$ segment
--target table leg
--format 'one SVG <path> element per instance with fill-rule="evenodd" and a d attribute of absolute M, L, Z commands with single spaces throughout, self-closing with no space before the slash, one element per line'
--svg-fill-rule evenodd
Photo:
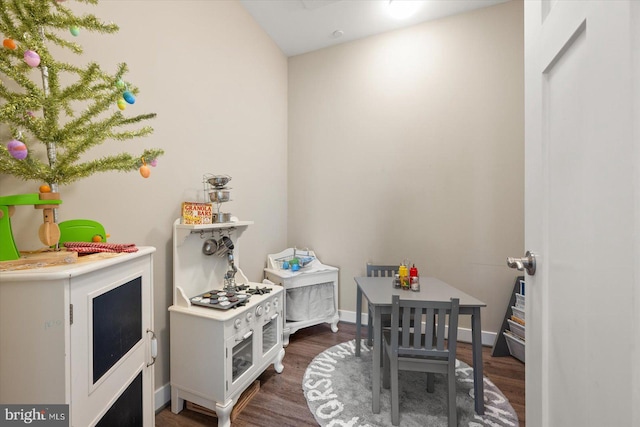
<path fill-rule="evenodd" d="M 474 383 L 475 408 L 477 415 L 484 415 L 484 399 L 483 376 L 482 345 L 481 326 L 480 307 L 478 307 L 473 309 L 472 316 L 472 345 L 473 361 Z"/>
<path fill-rule="evenodd" d="M 359 286 L 356 285 L 357 290 L 356 301 L 356 320 L 355 353 L 355 357 L 360 357 L 361 343 L 361 326 L 362 304 L 362 292 Z"/>
<path fill-rule="evenodd" d="M 380 404 L 381 360 L 381 343 L 382 339 L 381 334 L 381 310 L 377 309 L 374 309 L 373 326 L 374 335 L 373 342 L 373 356 L 372 375 L 373 379 L 372 390 L 372 412 L 376 414 L 380 413 Z"/>

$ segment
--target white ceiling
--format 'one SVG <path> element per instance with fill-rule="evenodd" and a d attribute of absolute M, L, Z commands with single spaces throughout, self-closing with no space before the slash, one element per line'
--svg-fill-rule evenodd
<path fill-rule="evenodd" d="M 402 20 L 391 17 L 386 11 L 390 0 L 239 0 L 247 10 L 288 57 L 400 28 L 411 26 L 419 23 L 494 5 L 509 0 L 410 0 L 415 3 L 421 3 L 418 11 L 412 16 Z M 336 36 L 337 32 L 342 31 L 342 36 Z"/>

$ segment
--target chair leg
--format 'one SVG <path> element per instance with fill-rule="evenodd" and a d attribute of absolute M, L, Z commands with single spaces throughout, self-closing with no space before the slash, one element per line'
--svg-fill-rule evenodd
<path fill-rule="evenodd" d="M 390 360 L 390 371 L 391 393 L 391 419 L 392 425 L 397 426 L 399 425 L 399 395 L 398 362 L 397 358 L 392 357 Z"/>
<path fill-rule="evenodd" d="M 457 415 L 456 392 L 455 364 L 449 368 L 447 376 L 448 384 L 448 427 L 457 427 Z"/>
<path fill-rule="evenodd" d="M 427 375 L 427 392 L 429 393 L 433 393 L 434 391 L 434 373 L 430 372 Z"/>
<path fill-rule="evenodd" d="M 370 348 L 373 344 L 373 320 L 371 307 L 372 306 L 368 305 L 368 326 L 367 343 Z"/>
<path fill-rule="evenodd" d="M 390 365 L 389 356 L 386 344 L 383 341 L 383 368 L 382 385 L 384 389 L 389 389 L 390 385 Z"/>

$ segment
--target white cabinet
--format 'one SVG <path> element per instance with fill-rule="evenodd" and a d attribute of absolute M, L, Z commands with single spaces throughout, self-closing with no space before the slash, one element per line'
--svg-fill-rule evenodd
<path fill-rule="evenodd" d="M 154 247 L 141 247 L 138 252 L 123 254 L 103 254 L 87 258 L 81 257 L 74 264 L 26 270 L 0 272 L 0 401 L 4 404 L 69 404 L 70 425 L 78 427 L 99 426 L 154 426 L 154 385 L 152 348 L 156 349 L 153 331 L 153 287 L 152 268 Z"/>

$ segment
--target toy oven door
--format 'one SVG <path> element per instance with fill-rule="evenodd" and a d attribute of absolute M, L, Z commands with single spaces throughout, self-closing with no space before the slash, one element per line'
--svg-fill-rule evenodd
<path fill-rule="evenodd" d="M 232 336 L 226 342 L 226 373 L 225 378 L 226 386 L 229 392 L 236 388 L 238 384 L 243 383 L 244 374 L 249 374 L 252 367 L 257 363 L 254 359 L 254 352 L 255 342 L 257 337 L 252 328 Z"/>

